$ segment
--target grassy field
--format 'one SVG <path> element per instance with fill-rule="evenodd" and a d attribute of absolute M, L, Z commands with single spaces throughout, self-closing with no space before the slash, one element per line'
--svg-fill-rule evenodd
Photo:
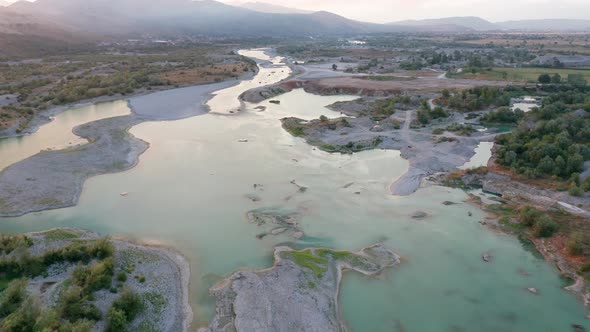
<path fill-rule="evenodd" d="M 537 82 L 540 75 L 545 73 L 551 75 L 557 74 L 561 75 L 563 81 L 567 80 L 567 76 L 570 74 L 579 74 L 583 75 L 586 81 L 590 82 L 590 68 L 586 68 L 582 67 L 578 68 L 528 68 L 506 68 L 498 67 L 491 70 L 482 70 L 475 73 L 467 70 L 462 73 L 452 75 L 453 77 L 458 78 L 505 81 L 524 82 Z"/>

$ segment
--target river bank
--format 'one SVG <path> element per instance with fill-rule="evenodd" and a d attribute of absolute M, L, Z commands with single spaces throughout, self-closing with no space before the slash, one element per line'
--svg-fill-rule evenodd
<path fill-rule="evenodd" d="M 166 86 L 147 89 L 141 89 L 130 94 L 124 95 L 120 94 L 103 96 L 78 101 L 74 103 L 58 106 L 41 111 L 35 113 L 32 118 L 23 129 L 18 129 L 21 127 L 20 123 L 16 123 L 8 128 L 0 130 L 0 139 L 26 136 L 33 134 L 38 131 L 40 127 L 52 121 L 53 118 L 66 111 L 90 105 L 125 99 L 137 98 L 160 92 L 205 85 L 211 85 L 220 83 L 231 84 L 239 84 L 240 81 L 249 80 L 257 74 L 257 71 L 253 73 L 249 72 L 241 76 L 237 79 L 220 82 L 213 82 L 194 85 L 188 84 L 170 87 Z"/>

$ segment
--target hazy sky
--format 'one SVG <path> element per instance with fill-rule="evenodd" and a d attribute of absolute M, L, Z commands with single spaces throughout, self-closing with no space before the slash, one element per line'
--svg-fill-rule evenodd
<path fill-rule="evenodd" d="M 217 0 L 231 4 L 260 1 L 274 4 L 315 11 L 325 10 L 358 20 L 383 23 L 409 19 L 437 18 L 455 16 L 478 16 L 491 21 L 497 21 L 527 19 L 556 18 L 590 19 L 590 0 Z M 17 0 L 0 0 L 1 1 L 13 2 Z M 77 0 L 81 1 L 93 1 L 91 0 Z"/>
<path fill-rule="evenodd" d="M 388 22 L 409 19 L 434 18 L 453 16 L 478 16 L 493 21 L 520 19 L 551 18 L 567 18 L 590 19 L 590 0 L 259 0 L 269 3 L 311 10 L 326 10 L 359 20 L 378 22 Z M 248 0 L 222 0 L 227 3 L 248 2 Z"/>

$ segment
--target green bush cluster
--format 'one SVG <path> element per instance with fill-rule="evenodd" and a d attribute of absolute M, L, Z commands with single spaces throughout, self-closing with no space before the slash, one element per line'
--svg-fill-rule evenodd
<path fill-rule="evenodd" d="M 558 230 L 559 226 L 549 216 L 538 210 L 532 207 L 528 206 L 520 211 L 519 219 L 521 223 L 527 227 L 532 229 L 535 236 L 539 238 L 547 238 L 553 236 Z"/>
<path fill-rule="evenodd" d="M 590 160 L 590 114 L 584 110 L 590 110 L 590 93 L 584 93 L 573 90 L 572 91 L 553 94 L 545 99 L 543 108 L 528 112 L 514 132 L 501 136 L 497 140 L 501 147 L 498 151 L 498 162 L 528 177 L 533 178 L 545 176 L 553 176 L 567 180 L 574 174 L 582 171 L 584 162 Z M 575 194 L 577 189 L 573 189 Z"/>
<path fill-rule="evenodd" d="M 469 136 L 477 131 L 473 128 L 473 126 L 467 124 L 467 125 L 463 124 L 455 123 L 446 128 L 447 131 L 455 133 L 462 136 Z"/>
<path fill-rule="evenodd" d="M 0 270 L 8 275 L 23 276 L 38 276 L 45 272 L 48 267 L 56 263 L 63 262 L 82 262 L 87 263 L 92 259 L 104 259 L 113 256 L 114 252 L 114 248 L 111 242 L 107 239 L 102 239 L 91 243 L 75 242 L 68 246 L 47 252 L 42 255 L 33 257 L 25 253 L 16 257 L 4 258 L 0 259 Z"/>
<path fill-rule="evenodd" d="M 518 109 L 513 111 L 507 107 L 501 107 L 496 110 L 489 113 L 481 117 L 481 123 L 488 123 L 509 124 L 515 124 L 524 118 L 525 114 L 522 110 Z"/>
<path fill-rule="evenodd" d="M 109 310 L 107 316 L 107 331 L 118 332 L 125 331 L 128 323 L 132 322 L 143 309 L 143 304 L 139 296 L 128 289 L 124 289 L 118 299 L 113 302 L 112 306 Z"/>
<path fill-rule="evenodd" d="M 23 235 L 8 235 L 0 234 L 0 255 L 5 254 L 3 255 L 7 255 L 15 250 L 21 248 L 27 248 L 33 245 L 33 240 Z"/>

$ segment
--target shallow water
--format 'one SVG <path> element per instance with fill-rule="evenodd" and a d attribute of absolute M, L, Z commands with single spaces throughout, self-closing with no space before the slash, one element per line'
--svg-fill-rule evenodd
<path fill-rule="evenodd" d="M 244 107 L 237 97 L 242 93 L 251 89 L 257 88 L 273 84 L 289 77 L 291 70 L 283 64 L 284 58 L 280 57 L 272 57 L 266 54 L 264 50 L 256 49 L 258 50 L 241 50 L 238 54 L 252 58 L 258 61 L 270 62 L 273 66 L 263 67 L 259 67 L 259 71 L 254 79 L 242 81 L 238 85 L 216 92 L 213 97 L 207 103 L 212 113 L 225 114 L 235 113 Z"/>
<path fill-rule="evenodd" d="M 481 142 L 475 149 L 475 155 L 467 162 L 462 166 L 458 169 L 465 170 L 487 166 L 488 163 L 492 156 L 492 151 L 494 144 L 493 142 Z"/>
<path fill-rule="evenodd" d="M 387 187 L 407 170 L 408 164 L 397 151 L 368 151 L 352 155 L 329 154 L 315 149 L 282 129 L 279 119 L 288 115 L 311 119 L 324 115 L 334 117 L 339 115 L 323 107 L 337 101 L 354 99 L 346 96 L 319 97 L 297 90 L 276 98 L 281 104 L 262 103 L 268 107 L 263 113 L 246 104 L 244 111 L 231 116 L 210 114 L 179 121 L 142 123 L 130 132 L 152 144 L 136 168 L 124 173 L 96 177 L 89 180 L 77 207 L 0 220 L 0 231 L 20 232 L 66 226 L 87 228 L 107 234 L 116 234 L 161 241 L 177 247 L 190 259 L 192 271 L 192 299 L 197 325 L 206 323 L 213 313 L 214 304 L 206 291 L 214 282 L 242 267 L 260 268 L 272 265 L 272 247 L 283 242 L 299 247 L 322 246 L 354 251 L 382 240 L 403 257 L 403 263 L 376 281 L 350 273 L 345 276 L 341 296 L 341 308 L 347 323 L 356 331 L 437 331 L 568 331 L 572 323 L 585 324 L 586 311 L 578 301 L 561 289 L 562 283 L 555 269 L 527 250 L 513 237 L 497 235 L 478 224 L 485 217 L 480 210 L 465 204 L 443 206 L 442 201 L 462 202 L 467 196 L 463 191 L 439 187 L 425 188 L 408 197 L 388 196 Z M 306 235 L 300 242 L 287 235 L 255 239 L 264 230 L 248 223 L 244 214 L 256 208 L 275 208 L 302 214 L 301 225 Z M 227 109 L 221 98 L 211 105 L 214 111 L 224 113 Z M 422 221 L 410 218 L 415 211 L 426 211 L 430 216 Z M 480 257 L 486 251 L 494 256 L 493 263 L 484 263 Z M 525 290 L 529 287 L 539 288 L 540 294 L 535 296 Z M 292 180 L 309 189 L 302 194 Z M 234 99 L 240 91 L 234 89 L 234 95 L 226 94 L 224 98 Z M 247 195 L 257 195 L 261 200 L 254 203 Z M 120 192 L 129 192 L 127 197 L 120 197 Z"/>
<path fill-rule="evenodd" d="M 43 150 L 50 149 L 60 149 L 86 143 L 88 141 L 73 134 L 72 129 L 79 125 L 101 119 L 125 115 L 131 113 L 125 100 L 119 100 L 72 108 L 56 115 L 55 119 L 49 123 L 40 127 L 38 131 L 31 135 L 13 138 L 0 139 L 0 171 L 8 166 L 38 153 Z"/>
<path fill-rule="evenodd" d="M 538 107 L 540 106 L 535 103 L 515 103 L 512 107 L 511 109 L 514 111 L 514 110 L 519 109 L 526 113 L 526 112 L 530 112 L 533 108 Z"/>

